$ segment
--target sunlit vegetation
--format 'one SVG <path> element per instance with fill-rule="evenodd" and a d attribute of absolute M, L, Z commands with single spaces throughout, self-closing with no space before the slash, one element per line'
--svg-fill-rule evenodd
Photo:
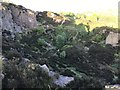
<path fill-rule="evenodd" d="M 81 14 L 77 13 L 79 14 L 69 13 L 71 12 L 66 13 L 62 12 L 64 13 L 60 13 L 62 14 L 70 17 L 71 21 L 72 19 L 77 26 L 78 24 L 82 23 L 86 25 L 89 25 L 90 26 L 90 30 L 91 30 L 96 27 L 107 26 L 115 28 L 119 27 L 118 26 L 118 17 L 114 15 L 107 14 L 103 13 L 83 13 Z"/>
<path fill-rule="evenodd" d="M 17 33 L 14 39 L 9 35 L 6 38 L 5 35 L 7 35 L 7 31 L 4 31 L 2 35 L 3 35 L 2 45 L 3 51 L 2 49 L 3 59 L 3 73 L 5 76 L 3 80 L 3 87 L 6 88 L 42 88 L 46 88 L 50 90 L 51 90 L 52 87 L 56 88 L 56 89 L 60 87 L 51 82 L 54 80 L 50 78 L 48 74 L 46 74 L 44 70 L 43 72 L 39 65 L 43 65 L 43 64 L 47 65 L 49 69 L 58 73 L 58 74 L 67 76 L 74 77 L 74 81 L 71 82 L 65 86 L 64 87 L 74 88 L 78 87 L 83 88 L 102 88 L 106 85 L 111 84 L 119 84 L 120 80 L 120 67 L 119 69 L 120 61 L 120 47 L 118 46 L 114 47 L 110 45 L 105 44 L 106 37 L 108 36 L 108 32 L 118 30 L 117 28 L 112 28 L 117 26 L 116 23 L 116 17 L 99 14 L 81 14 L 65 13 L 61 13 L 63 16 L 60 17 L 62 20 L 64 15 L 65 16 L 69 22 L 70 20 L 69 24 L 55 22 L 58 18 L 57 13 L 55 17 L 46 17 L 42 18 L 38 16 L 37 19 L 40 25 L 38 28 L 30 30 L 28 32 L 20 34 Z M 48 12 L 48 16 L 52 14 Z M 58 78 L 57 74 L 54 78 Z M 103 32 L 104 29 L 106 29 L 106 32 Z M 0 63 L 1 65 L 1 60 Z"/>

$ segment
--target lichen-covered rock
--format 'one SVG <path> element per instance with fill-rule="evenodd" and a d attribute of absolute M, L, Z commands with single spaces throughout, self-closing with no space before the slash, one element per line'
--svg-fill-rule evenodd
<path fill-rule="evenodd" d="M 11 32 L 12 34 L 17 33 L 21 33 L 25 31 L 25 30 L 37 28 L 38 24 L 37 19 L 36 21 L 36 16 L 35 12 L 25 8 L 24 7 L 15 5 L 11 3 L 1 3 L 0 10 L 0 15 L 2 22 L 1 24 L 0 22 L 0 26 L 2 30 L 6 30 Z"/>
<path fill-rule="evenodd" d="M 74 77 L 71 77 L 60 75 L 57 73 L 53 71 L 50 71 L 48 67 L 44 64 L 45 65 L 40 65 L 41 68 L 47 73 L 49 77 L 51 77 L 52 80 L 54 84 L 60 87 L 64 87 L 72 81 L 74 81 Z"/>
<path fill-rule="evenodd" d="M 113 46 L 118 46 L 118 44 L 120 40 L 120 33 L 118 33 L 110 32 L 106 39 L 105 43 L 107 44 L 111 44 Z"/>
<path fill-rule="evenodd" d="M 109 44 L 113 46 L 118 46 L 120 43 L 120 30 L 118 28 L 114 28 L 105 26 L 101 27 L 98 27 L 94 29 L 93 28 L 93 33 L 98 37 L 94 37 L 94 39 L 98 38 L 102 43 L 103 41 L 103 44 Z M 101 38 L 101 36 L 102 36 L 102 37 Z"/>
<path fill-rule="evenodd" d="M 74 77 L 71 77 L 60 75 L 58 79 L 54 80 L 54 83 L 59 86 L 62 87 L 64 87 L 72 81 L 74 80 Z"/>

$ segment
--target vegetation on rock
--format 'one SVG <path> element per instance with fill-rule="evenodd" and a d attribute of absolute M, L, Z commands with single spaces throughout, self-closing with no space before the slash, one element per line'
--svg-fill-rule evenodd
<path fill-rule="evenodd" d="M 50 89 L 54 87 L 56 88 L 61 87 L 56 85 L 52 82 L 52 80 L 50 76 L 43 71 L 42 70 L 39 66 L 40 65 L 47 65 L 50 70 L 54 71 L 59 74 L 71 77 L 74 77 L 74 81 L 71 82 L 65 86 L 64 87 L 74 88 L 78 87 L 83 88 L 102 88 L 106 85 L 113 84 L 120 84 L 120 66 L 120 47 L 119 45 L 114 47 L 115 46 L 105 44 L 106 37 L 107 37 L 109 32 L 114 29 L 116 28 L 107 27 L 102 27 L 96 28 L 91 31 L 90 31 L 89 27 L 91 26 L 81 23 L 77 25 L 72 22 L 74 21 L 72 21 L 68 24 L 53 23 L 52 19 L 47 19 L 50 18 L 46 16 L 46 13 L 42 13 L 40 12 L 36 17 L 39 22 L 40 26 L 36 29 L 28 30 L 28 32 L 20 34 L 16 33 L 14 38 L 11 37 L 11 32 L 5 31 L 7 30 L 2 30 L 2 45 L 3 51 L 2 49 L 3 67 L 3 73 L 5 76 L 3 80 L 3 88 L 46 88 Z M 75 15 L 71 14 L 69 15 L 65 17 L 67 17 L 71 19 L 69 20 L 74 20 L 73 16 Z M 103 28 L 107 29 L 105 30 L 107 31 L 103 32 Z M 57 74 L 54 78 L 58 78 Z M 40 15 L 41 14 L 44 16 L 40 17 Z M 79 19 L 79 16 L 75 17 Z"/>

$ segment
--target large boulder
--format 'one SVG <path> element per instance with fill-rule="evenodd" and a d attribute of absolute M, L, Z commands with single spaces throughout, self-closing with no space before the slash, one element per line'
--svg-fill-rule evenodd
<path fill-rule="evenodd" d="M 4 30 L 9 31 L 13 34 L 17 32 L 20 33 L 21 33 L 26 30 L 31 29 L 37 28 L 38 24 L 37 19 L 36 21 L 36 16 L 35 12 L 25 8 L 23 6 L 17 5 L 19 6 L 9 3 L 0 3 L 1 4 L 0 9 L 0 21 L 1 19 L 0 28 L 1 29 L 4 31 Z"/>
<path fill-rule="evenodd" d="M 103 35 L 105 39 L 104 38 L 105 42 L 104 44 L 109 44 L 113 46 L 118 46 L 120 42 L 120 30 L 118 28 L 114 28 L 105 26 L 101 27 L 98 27 L 94 29 L 93 28 L 93 32 L 97 35 Z"/>
<path fill-rule="evenodd" d="M 113 46 L 117 46 L 120 40 L 120 34 L 118 33 L 110 32 L 106 39 L 105 43 L 107 44 L 111 44 Z"/>

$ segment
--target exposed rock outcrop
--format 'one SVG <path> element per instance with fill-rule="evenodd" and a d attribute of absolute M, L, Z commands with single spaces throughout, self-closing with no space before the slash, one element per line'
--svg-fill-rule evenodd
<path fill-rule="evenodd" d="M 77 25 L 79 26 L 74 25 L 70 27 L 66 27 L 66 25 L 61 26 L 60 24 L 66 24 L 61 22 L 65 21 L 60 15 L 55 13 L 46 11 L 42 12 L 35 12 L 25 8 L 19 5 L 17 6 L 13 4 L 9 3 L 1 3 L 0 10 L 0 18 L 1 22 L 0 23 L 0 30 L 2 33 L 2 51 L 3 71 L 0 75 L 0 80 L 4 79 L 3 80 L 3 88 L 47 88 L 52 89 L 54 86 L 57 90 L 58 87 L 64 87 L 75 88 L 81 87 L 86 88 L 97 87 L 102 88 L 106 85 L 111 84 L 115 84 L 120 82 L 120 75 L 119 71 L 120 59 L 120 52 L 118 51 L 120 47 L 113 47 L 112 45 L 118 43 L 117 40 L 118 37 L 116 37 L 118 32 L 111 30 L 107 27 L 103 27 L 88 33 L 84 30 L 83 24 Z M 24 33 L 24 31 L 34 30 L 29 33 Z M 14 37 L 16 33 L 16 39 L 11 38 L 11 34 Z M 42 25 L 36 30 L 33 29 L 40 25 Z M 17 33 L 22 33 L 21 38 Z M 112 37 L 110 36 L 111 32 L 114 34 Z M 110 43 L 111 45 L 105 45 Z M 60 25 L 60 27 L 55 26 Z"/>
<path fill-rule="evenodd" d="M 105 37 L 105 44 L 109 44 L 113 46 L 118 46 L 120 43 L 120 30 L 118 29 L 112 28 L 105 26 L 101 27 L 98 27 L 94 29 L 93 28 L 93 32 L 100 35 L 104 35 Z"/>
<path fill-rule="evenodd" d="M 120 33 L 118 33 L 110 32 L 106 39 L 106 43 L 105 41 L 106 44 L 110 44 L 114 46 L 118 46 L 120 39 Z"/>
<path fill-rule="evenodd" d="M 27 30 L 30 30 L 36 28 L 40 25 L 40 23 L 43 25 L 52 25 L 50 24 L 54 25 L 65 24 L 71 23 L 70 22 L 67 18 L 56 13 L 51 12 L 47 11 L 41 12 L 35 12 L 20 5 L 17 5 L 10 3 L 1 2 L 0 5 L 1 3 L 0 8 L 0 29 L 3 30 L 2 32 L 6 31 L 10 32 L 10 35 L 11 33 L 14 38 L 14 34 L 17 33 L 21 33 Z"/>
<path fill-rule="evenodd" d="M 25 7 L 18 5 L 19 6 L 9 3 L 0 3 L 1 4 L 0 9 L 0 18 L 1 20 L 0 27 L 4 32 L 4 30 L 9 31 L 12 33 L 10 34 L 14 34 L 18 32 L 19 33 L 21 33 L 26 30 L 36 28 L 38 25 L 38 23 L 36 19 L 36 15 L 35 12 L 25 8 Z"/>
<path fill-rule="evenodd" d="M 49 68 L 44 64 L 45 65 L 40 66 L 42 65 L 39 66 L 48 74 L 48 76 L 52 78 L 54 84 L 60 86 L 60 87 L 64 87 L 69 83 L 74 80 L 74 77 L 71 77 L 60 75 L 59 74 L 49 70 Z"/>
<path fill-rule="evenodd" d="M 45 24 L 46 25 L 47 24 L 48 25 L 48 24 L 52 24 L 52 25 L 67 24 L 70 23 L 69 19 L 64 16 L 61 15 L 53 12 L 45 11 L 44 12 L 36 12 L 36 18 L 37 18 L 37 20 L 40 22 L 43 21 L 43 24 Z M 44 21 L 43 20 L 44 20 Z"/>

